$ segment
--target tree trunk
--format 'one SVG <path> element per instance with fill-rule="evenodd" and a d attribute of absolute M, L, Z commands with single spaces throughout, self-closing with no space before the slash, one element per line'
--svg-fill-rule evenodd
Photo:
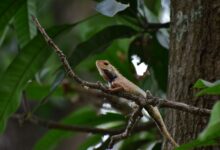
<path fill-rule="evenodd" d="M 214 81 L 220 78 L 220 0 L 184 0 L 180 1 L 176 0 L 171 0 L 171 22 L 170 45 L 170 52 L 168 82 L 168 99 L 181 102 L 200 107 L 211 108 L 216 101 L 216 97 L 207 96 L 198 98 L 195 97 L 196 89 L 193 88 L 193 84 L 200 78 L 210 81 Z M 165 120 L 169 130 L 176 141 L 180 144 L 188 142 L 190 140 L 195 139 L 198 135 L 205 127 L 209 119 L 203 116 L 199 116 L 179 111 L 167 110 Z M 174 148 L 166 140 L 163 145 L 163 150 L 171 150 Z M 220 147 L 207 147 L 202 149 L 220 149 Z"/>

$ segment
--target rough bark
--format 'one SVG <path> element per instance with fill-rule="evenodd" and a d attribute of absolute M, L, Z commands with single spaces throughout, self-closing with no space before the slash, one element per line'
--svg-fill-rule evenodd
<path fill-rule="evenodd" d="M 196 98 L 195 96 L 196 90 L 191 86 L 200 78 L 210 81 L 214 81 L 220 78 L 220 0 L 181 0 L 183 1 L 175 0 L 171 0 L 171 20 L 170 47 L 168 83 L 168 98 L 196 106 L 207 108 L 211 108 L 217 98 L 215 97 L 206 97 Z M 165 120 L 169 130 L 174 138 L 179 143 L 185 143 L 192 139 L 196 138 L 198 134 L 202 131 L 207 124 L 209 118 L 193 115 L 188 113 L 180 112 L 173 110 L 167 110 Z M 166 140 L 163 145 L 163 149 L 169 150 L 174 149 Z M 208 147 L 204 148 L 198 148 L 207 150 L 220 149 L 220 147 Z"/>

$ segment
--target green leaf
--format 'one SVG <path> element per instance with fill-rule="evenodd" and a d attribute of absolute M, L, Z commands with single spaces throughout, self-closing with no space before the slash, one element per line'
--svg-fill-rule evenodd
<path fill-rule="evenodd" d="M 152 13 L 150 9 L 147 9 L 149 8 L 145 5 L 143 0 L 138 0 L 137 3 L 137 7 L 138 11 L 141 15 L 142 17 L 142 19 L 145 23 L 146 19 L 150 22 L 158 22 L 158 18 Z"/>
<path fill-rule="evenodd" d="M 220 80 L 218 80 L 213 83 L 200 79 L 194 84 L 195 89 L 196 88 L 202 89 L 201 91 L 196 94 L 196 96 L 209 95 L 219 95 L 220 93 Z"/>
<path fill-rule="evenodd" d="M 206 81 L 202 79 L 198 79 L 200 80 L 197 80 L 193 87 L 196 88 L 202 89 L 203 88 L 212 87 L 218 84 L 220 84 L 220 80 L 217 80 L 217 81 L 213 83 Z"/>
<path fill-rule="evenodd" d="M 219 84 L 217 85 L 216 85 L 212 87 L 210 87 L 200 91 L 200 92 L 196 94 L 196 96 L 209 95 L 220 95 L 220 84 Z"/>
<path fill-rule="evenodd" d="M 96 6 L 96 10 L 102 14 L 106 16 L 112 17 L 118 13 L 119 12 L 125 10 L 128 6 L 129 8 L 129 4 L 125 4 L 118 2 L 115 0 L 103 0 L 103 1 L 97 4 Z"/>
<path fill-rule="evenodd" d="M 200 134 L 199 139 L 201 139 L 203 141 L 211 139 L 220 138 L 220 101 L 216 103 L 213 108 L 212 111 L 210 119 L 208 125 L 204 131 Z"/>
<path fill-rule="evenodd" d="M 84 107 L 86 108 L 81 108 L 81 109 L 75 112 L 74 112 L 66 117 L 61 121 L 60 122 L 71 125 L 80 125 L 93 126 L 102 124 L 107 123 L 111 123 L 117 121 L 123 121 L 124 119 L 125 118 L 121 115 L 117 114 L 109 113 L 105 115 L 101 115 L 97 116 L 96 113 L 96 111 L 90 107 Z M 63 139 L 74 135 L 75 132 L 71 132 L 54 130 L 50 130 L 38 141 L 34 148 L 36 150 L 40 150 L 45 149 L 49 150 L 55 148 L 59 141 Z"/>
<path fill-rule="evenodd" d="M 193 140 L 188 143 L 182 145 L 176 150 L 187 150 L 195 147 L 208 146 L 217 144 L 218 140 L 219 138 L 220 140 L 220 101 L 218 101 L 214 106 L 212 110 L 211 115 L 209 122 L 207 126 L 204 130 L 199 136 L 197 139 Z"/>
<path fill-rule="evenodd" d="M 1 36 L 5 28 L 8 23 L 16 13 L 19 9 L 24 4 L 26 0 L 1 0 L 0 3 L 0 34 Z"/>
<path fill-rule="evenodd" d="M 144 2 L 147 8 L 149 8 L 152 12 L 158 16 L 159 16 L 161 7 L 161 0 L 150 1 L 148 0 L 147 1 L 145 0 Z M 164 3 L 166 3 L 165 1 Z"/>
<path fill-rule="evenodd" d="M 15 16 L 14 22 L 15 28 L 17 35 L 18 40 L 21 48 L 25 45 L 37 34 L 37 30 L 32 20 L 31 15 L 37 16 L 36 15 L 36 7 L 35 5 L 36 1 L 34 0 L 26 0 L 26 1 L 18 11 L 16 15 Z"/>
<path fill-rule="evenodd" d="M 15 112 L 19 105 L 20 101 L 21 92 L 24 88 L 28 81 L 29 80 L 33 78 L 35 73 L 43 66 L 52 52 L 52 51 L 47 45 L 47 44 L 40 34 L 38 35 L 25 46 L 15 58 L 4 73 L 2 75 L 0 78 L 0 84 L 1 82 L 0 91 L 0 132 L 2 132 L 4 128 L 6 121 L 10 115 L 14 112 Z M 74 25 L 62 26 L 58 27 L 54 27 L 48 30 L 47 31 L 51 38 L 54 38 L 61 33 L 66 30 L 75 25 L 74 23 Z"/>
<path fill-rule="evenodd" d="M 51 90 L 51 86 L 49 85 L 41 85 L 35 82 L 31 82 L 33 83 L 29 83 L 25 89 L 28 99 L 35 100 L 39 100 L 43 99 L 43 98 L 48 96 L 48 92 L 49 94 Z M 60 86 L 55 89 L 54 90 L 51 96 L 54 97 L 59 97 L 59 98 L 63 96 L 63 91 L 61 87 L 62 86 Z"/>
<path fill-rule="evenodd" d="M 137 32 L 130 27 L 122 25 L 113 25 L 115 26 L 111 26 L 107 27 L 94 35 L 89 39 L 86 41 L 81 43 L 74 49 L 73 53 L 70 58 L 70 63 L 72 67 L 74 67 L 79 64 L 82 60 L 88 57 L 89 55 L 99 53 L 104 51 L 108 47 L 112 44 L 113 41 L 117 39 L 128 38 L 136 34 Z"/>
<path fill-rule="evenodd" d="M 195 140 L 193 140 L 188 143 L 181 145 L 179 145 L 181 146 L 175 149 L 176 150 L 191 150 L 192 148 L 206 146 L 213 145 L 214 143 L 214 141 L 201 141 L 197 139 Z"/>
<path fill-rule="evenodd" d="M 6 26 L 4 30 L 3 30 L 1 35 L 1 30 L 0 33 L 1 37 L 0 38 L 0 48 L 1 46 L 2 45 L 7 34 L 9 30 L 9 26 Z"/>
<path fill-rule="evenodd" d="M 97 144 L 101 142 L 102 142 L 102 135 L 91 135 L 93 136 L 89 136 L 79 147 L 79 148 L 76 149 L 79 150 L 88 150 L 89 147 L 93 147 Z"/>

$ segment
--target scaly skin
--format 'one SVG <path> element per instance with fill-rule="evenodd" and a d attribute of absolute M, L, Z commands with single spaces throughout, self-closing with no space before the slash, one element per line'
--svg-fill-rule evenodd
<path fill-rule="evenodd" d="M 97 68 L 100 74 L 110 85 L 110 90 L 113 91 L 126 91 L 126 92 L 140 96 L 146 97 L 146 93 L 143 90 L 127 79 L 122 75 L 119 72 L 109 61 L 105 60 L 97 60 L 96 63 Z M 164 138 L 168 139 L 175 147 L 178 147 L 179 146 L 171 136 L 167 129 L 165 124 L 159 111 L 157 107 L 154 107 L 150 105 L 147 105 L 147 111 L 151 117 L 152 117 Z"/>

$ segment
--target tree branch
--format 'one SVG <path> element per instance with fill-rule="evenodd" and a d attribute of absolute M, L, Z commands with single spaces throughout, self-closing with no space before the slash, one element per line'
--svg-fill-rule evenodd
<path fill-rule="evenodd" d="M 118 134 L 124 131 L 124 128 L 118 129 L 106 129 L 91 127 L 80 125 L 68 125 L 49 120 L 45 120 L 36 116 L 32 116 L 27 119 L 26 117 L 25 119 L 23 114 L 16 114 L 12 116 L 12 118 L 18 120 L 18 122 L 22 122 L 22 123 L 26 122 L 29 123 L 43 127 L 50 129 L 55 129 L 64 131 L 79 132 L 89 133 L 96 134 L 106 134 L 113 135 Z M 134 128 L 133 132 L 137 132 L 146 131 L 146 130 L 154 127 L 154 123 L 153 122 L 149 122 L 144 124 L 139 125 Z"/>
<path fill-rule="evenodd" d="M 102 103 L 107 103 L 111 104 L 112 107 L 118 111 L 125 115 L 130 114 L 132 112 L 132 108 L 129 104 L 125 99 L 120 99 L 120 98 L 113 95 L 110 95 L 103 92 L 99 90 L 90 89 L 86 89 L 78 86 L 67 85 L 69 86 L 68 88 L 72 91 L 68 91 L 71 92 L 75 91 L 83 95 L 94 96 L 96 101 L 98 101 Z M 89 101 L 89 103 L 94 103 L 94 101 Z M 88 104 L 88 100 L 86 103 Z"/>
<path fill-rule="evenodd" d="M 205 116 L 209 116 L 211 111 L 211 110 L 203 108 L 199 108 L 194 106 L 188 105 L 184 103 L 176 102 L 152 96 L 148 96 L 147 98 L 139 97 L 135 95 L 128 93 L 123 92 L 117 93 L 109 93 L 109 92 L 108 88 L 107 88 L 100 83 L 93 83 L 85 81 L 78 77 L 73 71 L 67 60 L 65 55 L 47 34 L 44 29 L 40 24 L 37 19 L 33 15 L 32 18 L 37 28 L 41 33 L 48 44 L 52 47 L 59 57 L 69 77 L 74 80 L 79 84 L 84 87 L 101 90 L 102 91 L 107 94 L 119 96 L 135 102 L 140 106 L 142 107 L 146 107 L 146 105 L 150 105 L 149 104 L 154 106 L 158 104 L 160 104 L 157 106 L 163 107 L 174 108 L 172 109 L 180 110 L 194 114 L 199 115 Z"/>
<path fill-rule="evenodd" d="M 119 134 L 113 135 L 111 138 L 108 148 L 111 149 L 113 148 L 114 144 L 123 139 L 128 137 L 128 135 L 129 137 L 136 124 L 141 118 L 142 116 L 142 112 L 141 114 L 142 107 L 138 106 L 136 107 L 138 108 L 135 108 L 132 114 L 129 119 L 129 121 L 125 130 L 125 131 Z"/>

